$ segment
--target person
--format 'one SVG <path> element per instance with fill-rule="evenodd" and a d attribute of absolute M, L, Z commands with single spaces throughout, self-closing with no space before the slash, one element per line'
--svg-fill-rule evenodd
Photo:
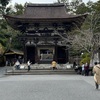
<path fill-rule="evenodd" d="M 30 67 L 31 63 L 29 59 L 27 63 L 28 67 L 28 71 L 30 71 Z"/>
<path fill-rule="evenodd" d="M 96 61 L 95 64 L 93 68 L 94 78 L 96 89 L 98 89 L 100 84 L 100 62 L 99 65 Z"/>
<path fill-rule="evenodd" d="M 73 68 L 76 68 L 77 65 L 75 60 L 73 63 Z"/>
<path fill-rule="evenodd" d="M 87 62 L 84 67 L 85 69 L 85 76 L 88 76 L 89 74 L 89 64 Z"/>
<path fill-rule="evenodd" d="M 52 66 L 53 70 L 57 69 L 56 65 L 57 65 L 56 61 L 54 59 L 52 62 Z"/>
<path fill-rule="evenodd" d="M 83 62 L 82 63 L 82 73 L 80 74 L 84 75 L 84 66 L 85 66 Z"/>
<path fill-rule="evenodd" d="M 8 60 L 6 60 L 6 66 L 8 66 Z"/>
<path fill-rule="evenodd" d="M 16 69 L 20 69 L 20 62 L 17 60 L 14 65 Z"/>
<path fill-rule="evenodd" d="M 39 54 L 41 55 L 40 58 L 41 56 L 41 60 L 43 60 L 43 53 Z"/>

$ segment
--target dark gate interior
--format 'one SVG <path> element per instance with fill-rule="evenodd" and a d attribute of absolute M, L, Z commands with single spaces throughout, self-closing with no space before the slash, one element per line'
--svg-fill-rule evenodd
<path fill-rule="evenodd" d="M 29 59 L 31 63 L 32 62 L 34 65 L 35 61 L 35 47 L 33 46 L 27 46 L 26 48 L 27 60 L 28 61 Z"/>
<path fill-rule="evenodd" d="M 57 60 L 58 64 L 64 64 L 68 62 L 68 50 L 66 50 L 66 46 L 58 46 L 57 49 Z"/>

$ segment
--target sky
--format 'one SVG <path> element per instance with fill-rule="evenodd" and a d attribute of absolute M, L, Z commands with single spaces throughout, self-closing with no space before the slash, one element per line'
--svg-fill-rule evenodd
<path fill-rule="evenodd" d="M 30 3 L 28 2 L 35 3 L 53 3 L 58 1 L 56 0 L 11 0 L 10 4 L 13 5 L 16 3 L 21 4 L 23 4 L 27 2 Z M 83 0 L 84 2 L 88 2 L 89 0 Z M 91 1 L 95 2 L 99 0 L 91 0 Z"/>

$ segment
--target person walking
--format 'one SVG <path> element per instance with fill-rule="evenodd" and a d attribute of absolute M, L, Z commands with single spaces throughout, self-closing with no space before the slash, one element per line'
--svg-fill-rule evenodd
<path fill-rule="evenodd" d="M 85 67 L 84 69 L 85 66 L 83 62 L 82 63 L 82 73 L 80 74 L 84 75 L 84 73 Z"/>
<path fill-rule="evenodd" d="M 31 63 L 29 59 L 27 63 L 28 67 L 28 73 L 30 71 L 30 67 Z"/>
<path fill-rule="evenodd" d="M 97 62 L 95 62 L 95 64 L 93 68 L 94 78 L 96 89 L 98 89 L 100 84 L 100 62 L 98 65 Z"/>

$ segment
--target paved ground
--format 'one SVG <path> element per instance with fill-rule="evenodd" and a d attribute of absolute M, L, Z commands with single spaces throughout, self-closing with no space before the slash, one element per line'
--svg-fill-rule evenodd
<path fill-rule="evenodd" d="M 4 67 L 0 67 L 0 78 L 5 76 L 3 75 L 5 74 L 7 70 L 11 70 L 12 68 L 13 67 L 6 66 Z"/>
<path fill-rule="evenodd" d="M 0 100 L 99 100 L 100 98 L 100 89 L 98 90 L 95 89 L 94 84 L 93 76 L 87 76 L 89 77 L 78 75 L 17 75 L 19 76 L 15 75 L 17 76 L 4 76 L 0 78 Z"/>

